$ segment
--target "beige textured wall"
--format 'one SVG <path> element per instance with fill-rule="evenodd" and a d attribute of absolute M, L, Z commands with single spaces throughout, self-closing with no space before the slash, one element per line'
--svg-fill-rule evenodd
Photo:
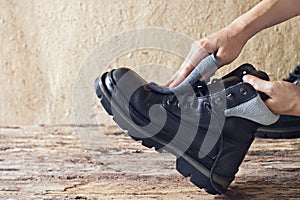
<path fill-rule="evenodd" d="M 229 0 L 225 1 L 201 0 L 131 0 L 42 0 L 14 1 L 0 0 L 0 39 L 1 43 L 0 52 L 0 86 L 1 114 L 0 125 L 15 125 L 47 123 L 46 124 L 74 123 L 72 101 L 75 81 L 78 73 L 88 55 L 106 39 L 114 35 L 130 30 L 147 27 L 158 27 L 170 29 L 186 35 L 194 39 L 198 39 L 221 28 L 256 4 L 259 0 L 251 1 Z M 300 46 L 299 34 L 300 28 L 300 19 L 296 18 L 285 23 L 262 32 L 249 41 L 241 55 L 230 67 L 222 69 L 221 73 L 227 72 L 243 62 L 253 63 L 257 68 L 267 71 L 273 79 L 282 79 L 300 60 L 299 54 Z M 145 63 L 156 63 L 177 68 L 181 60 L 172 56 L 155 51 L 148 50 L 132 55 L 127 55 L 111 64 L 116 67 L 121 66 L 131 67 Z M 152 74 L 158 74 L 158 68 L 148 71 Z M 166 77 L 160 77 L 162 81 Z M 93 95 L 96 106 L 96 99 Z"/>

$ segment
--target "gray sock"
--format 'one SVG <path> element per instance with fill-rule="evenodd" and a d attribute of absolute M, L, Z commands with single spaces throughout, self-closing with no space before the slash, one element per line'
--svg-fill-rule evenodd
<path fill-rule="evenodd" d="M 226 109 L 224 113 L 226 117 L 232 116 L 244 118 L 264 125 L 270 125 L 274 123 L 279 119 L 279 115 L 276 115 L 270 111 L 268 107 L 265 104 L 259 95 L 256 95 L 258 96 L 246 102 L 232 108 Z"/>
<path fill-rule="evenodd" d="M 213 54 L 210 55 L 206 57 L 207 58 L 202 59 L 192 72 L 188 75 L 184 81 L 183 81 L 177 86 L 173 88 L 165 87 L 161 87 L 157 85 L 158 84 L 152 82 L 148 84 L 148 87 L 152 90 L 158 93 L 164 94 L 177 93 L 183 93 L 193 86 L 200 78 L 204 78 L 205 79 L 210 77 L 218 68 L 218 63 L 216 59 Z"/>

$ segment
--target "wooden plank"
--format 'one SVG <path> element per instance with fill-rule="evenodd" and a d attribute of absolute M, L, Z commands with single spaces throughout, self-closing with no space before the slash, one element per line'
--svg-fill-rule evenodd
<path fill-rule="evenodd" d="M 300 199 L 300 139 L 281 140 L 263 139 L 256 139 L 244 161 L 236 178 L 229 188 L 228 197 L 221 195 L 213 196 L 207 194 L 190 183 L 188 179 L 181 176 L 175 169 L 175 157 L 167 153 L 158 153 L 151 149 L 144 148 L 139 142 L 134 141 L 118 128 L 114 126 L 107 127 L 103 126 L 88 126 L 80 127 L 79 134 L 74 126 L 66 125 L 54 126 L 6 127 L 0 127 L 0 199 L 6 198 L 17 199 L 136 199 L 234 199 Z"/>

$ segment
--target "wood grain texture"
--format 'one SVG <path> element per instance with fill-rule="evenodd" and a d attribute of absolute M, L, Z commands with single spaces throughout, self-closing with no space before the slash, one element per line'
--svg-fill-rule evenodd
<path fill-rule="evenodd" d="M 81 133 L 77 132 L 74 126 L 65 125 L 55 126 L 46 126 L 6 127 L 0 127 L 0 199 L 7 199 L 134 199 L 273 199 L 300 199 L 300 139 L 286 140 L 256 139 L 240 168 L 235 180 L 231 185 L 226 196 L 221 195 L 213 196 L 207 194 L 190 183 L 188 179 L 179 175 L 175 169 L 175 158 L 167 153 L 158 153 L 151 149 L 145 148 L 137 142 L 128 137 L 124 132 L 114 126 L 89 126 L 81 127 Z"/>

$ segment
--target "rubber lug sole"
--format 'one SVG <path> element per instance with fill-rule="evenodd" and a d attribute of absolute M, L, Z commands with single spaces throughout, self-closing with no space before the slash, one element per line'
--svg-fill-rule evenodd
<path fill-rule="evenodd" d="M 288 129 L 272 129 L 262 128 L 258 129 L 258 130 L 255 134 L 255 136 L 261 138 L 278 139 L 287 139 L 300 138 L 300 128 L 299 126 L 296 130 L 292 130 L 287 128 Z"/>

